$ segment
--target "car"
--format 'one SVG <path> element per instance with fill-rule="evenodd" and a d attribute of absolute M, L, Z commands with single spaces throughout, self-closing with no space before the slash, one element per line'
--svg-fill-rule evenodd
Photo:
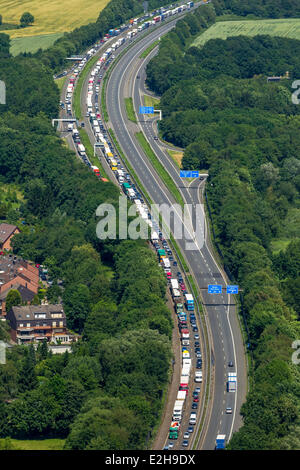
<path fill-rule="evenodd" d="M 193 402 L 192 405 L 192 409 L 197 409 L 198 407 L 198 403 L 197 402 Z"/>
<path fill-rule="evenodd" d="M 190 435 L 190 433 L 189 432 L 185 432 L 183 438 L 185 439 L 189 439 Z"/>
<path fill-rule="evenodd" d="M 200 388 L 198 392 L 197 389 L 195 389 L 192 395 L 194 397 L 198 396 L 200 391 Z"/>
<path fill-rule="evenodd" d="M 173 266 L 177 266 L 177 262 L 175 260 L 173 263 Z"/>
<path fill-rule="evenodd" d="M 198 332 L 198 327 L 197 326 L 193 326 L 193 332 Z"/>
<path fill-rule="evenodd" d="M 85 127 L 85 123 L 83 121 L 81 124 L 81 127 Z"/>
<path fill-rule="evenodd" d="M 229 360 L 228 367 L 233 367 L 233 363 L 234 362 L 230 361 Z"/>
<path fill-rule="evenodd" d="M 232 408 L 230 407 L 226 407 L 226 414 L 232 414 Z"/>
<path fill-rule="evenodd" d="M 138 76 L 135 78 L 140 79 L 140 75 L 136 75 Z"/>
<path fill-rule="evenodd" d="M 197 358 L 201 358 L 202 356 L 203 355 L 199 352 L 196 352 L 196 356 Z"/>
<path fill-rule="evenodd" d="M 200 347 L 200 344 L 197 340 L 195 343 L 195 347 Z"/>
<path fill-rule="evenodd" d="M 169 261 L 173 261 L 174 259 L 171 255 L 169 258 Z"/>
<path fill-rule="evenodd" d="M 189 426 L 187 430 L 188 430 L 189 433 L 192 433 L 194 431 L 194 427 L 193 426 Z"/>
<path fill-rule="evenodd" d="M 195 341 L 196 340 L 200 339 L 199 335 L 197 334 L 195 335 L 194 336 Z"/>
<path fill-rule="evenodd" d="M 188 440 L 183 440 L 182 445 L 182 447 L 188 447 L 189 443 Z"/>
<path fill-rule="evenodd" d="M 168 446 L 169 448 L 170 449 L 174 447 L 174 443 L 172 442 L 170 442 Z"/>
<path fill-rule="evenodd" d="M 166 446 L 162 449 L 165 450 L 169 450 L 169 446 Z"/>
<path fill-rule="evenodd" d="M 202 364 L 198 364 L 197 362 L 196 369 L 200 369 L 201 371 L 202 367 Z"/>
<path fill-rule="evenodd" d="M 156 136 L 154 136 L 154 140 L 158 140 L 158 137 Z"/>
<path fill-rule="evenodd" d="M 193 400 L 194 403 L 198 403 L 199 401 L 199 397 L 197 396 L 198 397 L 194 397 Z"/>
<path fill-rule="evenodd" d="M 201 387 L 196 387 L 194 391 L 194 393 L 195 393 L 199 394 L 201 389 L 199 388 Z"/>

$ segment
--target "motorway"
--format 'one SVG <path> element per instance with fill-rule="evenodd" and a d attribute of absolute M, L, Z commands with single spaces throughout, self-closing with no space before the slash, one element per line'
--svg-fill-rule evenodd
<path fill-rule="evenodd" d="M 230 306 L 232 300 L 226 294 L 214 295 L 208 294 L 206 288 L 208 284 L 222 284 L 224 290 L 227 283 L 223 273 L 217 264 L 207 242 L 207 230 L 201 233 L 194 234 L 190 221 L 186 221 L 187 237 L 180 238 L 174 237 L 184 255 L 202 293 L 202 297 L 212 338 L 210 357 L 213 374 L 212 380 L 214 385 L 210 418 L 205 434 L 201 437 L 201 449 L 214 449 L 216 434 L 224 434 L 229 438 L 234 430 L 238 429 L 242 423 L 239 414 L 240 407 L 245 398 L 246 390 L 246 366 L 244 358 L 244 348 L 235 308 Z M 163 26 L 135 44 L 117 63 L 111 73 L 107 86 L 107 106 L 110 122 L 123 151 L 153 202 L 157 204 L 172 204 L 176 201 L 168 189 L 160 179 L 134 137 L 134 133 L 140 130 L 133 124 L 128 121 L 123 98 L 133 95 L 135 108 L 139 109 L 141 98 L 139 91 L 139 84 L 143 79 L 139 80 L 137 85 L 136 75 L 140 73 L 140 54 L 153 42 L 172 28 L 173 23 Z M 195 208 L 200 202 L 200 186 L 198 180 L 185 187 L 179 177 L 179 171 L 157 142 L 153 138 L 153 127 L 146 122 L 139 123 L 157 156 L 178 186 L 186 203 Z M 226 382 L 227 372 L 237 371 L 238 393 L 226 393 Z M 181 224 L 180 215 L 178 211 L 174 216 L 174 227 Z M 233 414 L 225 414 L 226 407 L 232 407 Z M 228 361 L 233 361 L 234 369 L 228 367 Z M 187 249 L 191 244 L 195 244 L 194 249 Z M 195 229 L 195 217 L 192 217 Z"/>

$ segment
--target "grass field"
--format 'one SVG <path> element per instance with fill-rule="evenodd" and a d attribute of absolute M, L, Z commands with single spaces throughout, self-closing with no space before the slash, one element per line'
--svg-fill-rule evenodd
<path fill-rule="evenodd" d="M 40 48 L 45 49 L 49 47 L 59 38 L 64 34 L 62 33 L 53 33 L 55 34 L 40 35 L 28 37 L 22 37 L 11 39 L 11 44 L 10 51 L 13 56 L 17 55 L 24 52 L 30 52 L 34 53 Z"/>
<path fill-rule="evenodd" d="M 28 11 L 34 16 L 35 20 L 34 24 L 28 28 L 8 30 L 8 32 L 11 38 L 29 36 L 33 36 L 70 31 L 85 24 L 96 21 L 101 10 L 105 7 L 109 0 L 71 0 L 73 1 L 60 0 L 0 0 L 0 11 L 3 17 L 3 22 L 18 24 L 21 16 L 24 12 Z"/>
<path fill-rule="evenodd" d="M 64 447 L 65 440 L 61 439 L 52 439 L 32 440 L 28 440 L 6 439 L 0 439 L 0 450 L 63 450 L 63 445 Z"/>
<path fill-rule="evenodd" d="M 197 37 L 191 45 L 199 47 L 203 46 L 208 40 L 217 38 L 221 39 L 225 39 L 230 36 L 234 36 L 243 35 L 247 36 L 266 35 L 286 37 L 294 39 L 300 39 L 300 19 L 275 19 L 273 20 L 262 20 L 230 21 L 218 22 L 206 30 L 204 33 Z"/>
<path fill-rule="evenodd" d="M 167 150 L 168 153 L 174 161 L 178 168 L 181 168 L 181 164 L 183 156 L 183 152 L 181 152 L 174 150 Z"/>

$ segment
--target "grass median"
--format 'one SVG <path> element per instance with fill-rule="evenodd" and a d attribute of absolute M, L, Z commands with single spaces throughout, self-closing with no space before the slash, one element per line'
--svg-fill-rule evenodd
<path fill-rule="evenodd" d="M 143 150 L 149 159 L 162 180 L 168 188 L 172 194 L 177 203 L 184 207 L 184 201 L 175 183 L 158 159 L 147 140 L 142 132 L 137 132 L 135 136 Z"/>
<path fill-rule="evenodd" d="M 100 171 L 101 177 L 107 178 L 108 180 L 108 176 L 105 171 L 101 163 L 99 158 L 96 156 L 94 156 L 94 149 L 89 139 L 89 137 L 85 130 L 80 128 L 79 131 L 81 143 L 83 144 L 86 150 L 86 153 L 89 159 L 92 164 L 93 165 L 98 167 Z"/>
<path fill-rule="evenodd" d="M 95 64 L 98 60 L 99 58 L 98 54 L 91 59 L 90 60 L 85 67 L 81 73 L 77 82 L 75 88 L 73 99 L 73 108 L 77 119 L 82 119 L 81 101 L 81 97 L 82 87 L 85 80 L 90 71 Z"/>
<path fill-rule="evenodd" d="M 139 57 L 142 59 L 145 59 L 154 48 L 158 45 L 160 41 L 158 40 L 157 40 L 151 44 Z"/>
<path fill-rule="evenodd" d="M 125 98 L 125 104 L 127 116 L 129 120 L 135 123 L 137 123 L 137 121 L 134 109 L 133 103 L 133 99 L 131 97 L 129 98 Z"/>

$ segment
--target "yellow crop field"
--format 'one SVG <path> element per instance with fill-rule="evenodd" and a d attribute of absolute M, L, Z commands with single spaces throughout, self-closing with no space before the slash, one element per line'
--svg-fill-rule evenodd
<path fill-rule="evenodd" d="M 12 38 L 54 34 L 66 32 L 86 24 L 96 21 L 100 12 L 109 2 L 109 0 L 16 0 L 0 0 L 0 13 L 3 18 L 3 23 L 18 24 L 21 16 L 24 12 L 29 12 L 34 16 L 35 20 L 34 24 L 26 28 L 2 31 Z"/>

